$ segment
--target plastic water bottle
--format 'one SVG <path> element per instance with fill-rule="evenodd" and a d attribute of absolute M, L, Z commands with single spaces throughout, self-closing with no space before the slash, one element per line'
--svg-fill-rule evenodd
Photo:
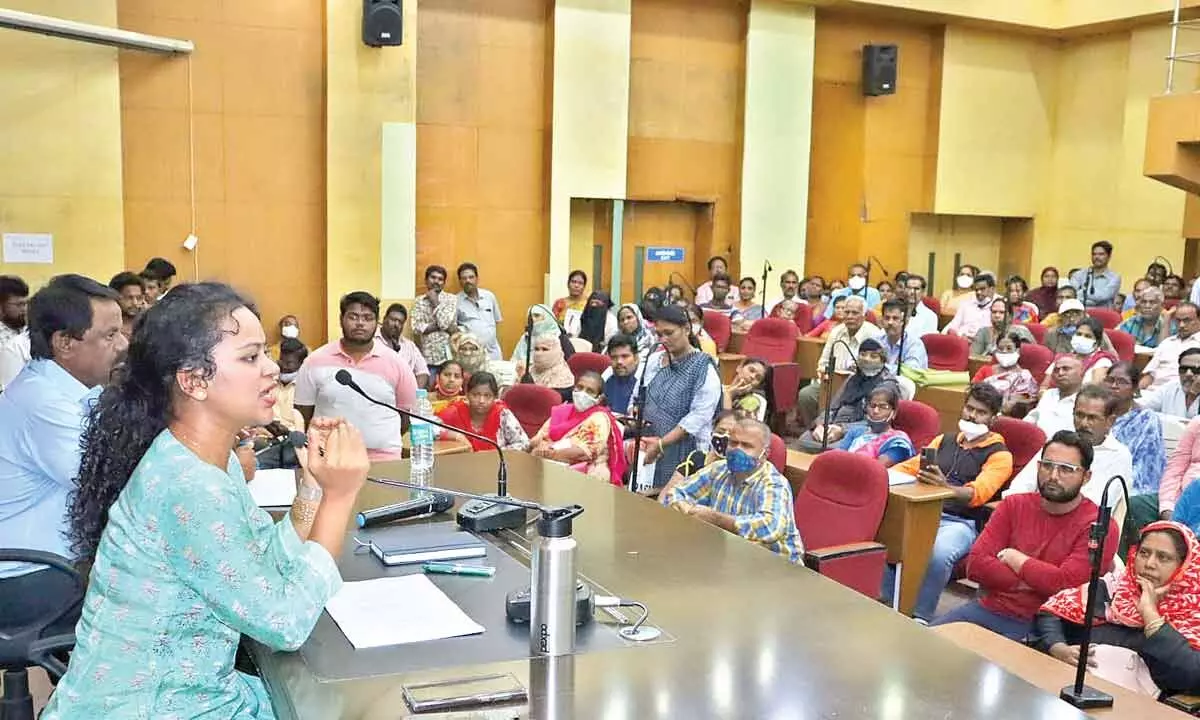
<path fill-rule="evenodd" d="M 410 422 L 410 442 L 411 446 L 409 483 L 427 488 L 433 482 L 434 462 L 434 427 L 429 423 L 417 418 L 412 418 Z M 433 411 L 426 390 L 418 389 L 415 414 L 425 417 L 432 417 Z M 424 494 L 413 490 L 414 497 Z"/>

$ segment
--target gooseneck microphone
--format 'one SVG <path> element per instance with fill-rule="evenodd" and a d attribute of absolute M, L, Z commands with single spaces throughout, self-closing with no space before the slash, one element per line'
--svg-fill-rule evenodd
<path fill-rule="evenodd" d="M 488 532 L 519 527 L 526 523 L 525 511 L 519 507 L 497 501 L 474 500 L 463 505 L 456 518 L 459 525 L 474 532 Z M 335 380 L 340 384 L 347 387 L 371 403 L 391 410 L 402 416 L 423 421 L 435 426 L 479 440 L 495 448 L 499 456 L 496 498 L 505 498 L 507 494 L 507 466 L 503 450 L 496 440 L 474 432 L 446 424 L 438 419 L 426 417 L 372 398 L 354 380 L 349 371 L 342 369 L 335 374 Z"/>
<path fill-rule="evenodd" d="M 359 529 L 425 515 L 445 512 L 453 506 L 453 498 L 447 494 L 435 492 L 433 494 L 357 513 L 356 522 Z"/>
<path fill-rule="evenodd" d="M 267 440 L 265 445 L 255 451 L 256 457 L 269 450 L 282 446 L 289 446 L 293 448 L 303 448 L 307 443 L 307 436 L 304 432 L 298 431 L 291 431 L 286 434 L 274 436 Z"/>

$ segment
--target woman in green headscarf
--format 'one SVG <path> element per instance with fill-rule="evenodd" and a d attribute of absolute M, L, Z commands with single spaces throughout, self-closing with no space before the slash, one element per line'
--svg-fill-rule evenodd
<path fill-rule="evenodd" d="M 569 337 L 555 318 L 551 309 L 543 304 L 535 304 L 528 309 L 526 317 L 526 323 L 532 323 L 532 336 L 536 338 L 543 335 L 557 335 L 563 348 L 564 357 L 569 357 L 575 352 Z M 522 334 L 513 353 L 511 360 L 515 364 L 517 378 L 523 377 L 525 369 L 527 349 L 529 348 L 529 333 Z"/>

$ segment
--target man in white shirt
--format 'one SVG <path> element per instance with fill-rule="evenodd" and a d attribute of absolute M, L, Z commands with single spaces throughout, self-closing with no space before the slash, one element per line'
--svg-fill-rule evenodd
<path fill-rule="evenodd" d="M 977 276 L 974 280 L 974 300 L 965 297 L 960 303 L 954 317 L 946 327 L 944 333 L 952 335 L 957 335 L 971 341 L 981 329 L 991 326 L 991 305 L 995 298 L 995 280 L 993 276 L 985 273 Z"/>
<path fill-rule="evenodd" d="M 1077 394 L 1074 410 L 1074 428 L 1081 438 L 1094 446 L 1094 457 L 1091 469 L 1091 478 L 1082 487 L 1081 493 L 1099 506 L 1105 485 L 1111 478 L 1120 475 L 1132 486 L 1133 462 L 1129 449 L 1115 438 L 1111 431 L 1116 418 L 1117 400 L 1106 387 L 1096 384 L 1083 386 Z M 1037 471 L 1042 455 L 1041 451 L 1021 470 L 1005 493 L 1005 497 L 1014 494 L 1037 491 Z M 1119 486 L 1113 485 L 1106 500 L 1109 507 L 1113 507 L 1122 496 Z"/>
<path fill-rule="evenodd" d="M 1059 431 L 1075 429 L 1074 417 L 1076 396 L 1082 384 L 1084 372 L 1081 359 L 1075 355 L 1061 355 L 1055 361 L 1052 370 L 1055 386 L 1044 393 L 1037 405 L 1024 419 L 1037 425 L 1049 438 Z"/>
<path fill-rule="evenodd" d="M 26 325 L 29 288 L 24 280 L 14 275 L 0 275 L 0 391 L 9 384 L 30 360 L 30 341 Z"/>
<path fill-rule="evenodd" d="M 820 356 L 817 369 L 819 382 L 805 386 L 798 395 L 798 410 L 801 422 L 809 426 L 816 418 L 823 386 L 827 378 L 827 370 L 832 352 L 835 372 L 850 372 L 854 370 L 861 343 L 868 338 L 879 339 L 885 335 L 882 329 L 865 320 L 866 303 L 861 296 L 849 296 L 844 302 L 844 320 L 831 331 Z"/>
<path fill-rule="evenodd" d="M 1178 333 L 1162 341 L 1145 367 L 1139 384 L 1143 390 L 1162 387 L 1171 380 L 1178 378 L 1178 362 L 1183 351 L 1192 348 L 1200 348 L 1200 315 L 1197 306 L 1189 302 L 1178 304 L 1174 311 L 1174 319 L 1178 326 Z"/>
<path fill-rule="evenodd" d="M 906 330 L 907 334 L 916 337 L 921 337 L 939 332 L 939 317 L 922 301 L 926 295 L 927 284 L 924 277 L 916 274 L 910 274 L 905 281 L 905 287 L 907 291 L 906 299 L 909 304 L 910 312 Z"/>
<path fill-rule="evenodd" d="M 1156 412 L 1189 420 L 1200 414 L 1200 348 L 1189 348 L 1180 354 L 1178 364 L 1179 377 L 1159 387 L 1144 391 L 1136 400 L 1138 406 Z"/>

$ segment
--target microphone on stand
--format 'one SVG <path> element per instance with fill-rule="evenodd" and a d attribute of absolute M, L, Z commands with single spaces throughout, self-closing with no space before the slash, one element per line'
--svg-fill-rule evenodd
<path fill-rule="evenodd" d="M 691 292 L 692 300 L 694 302 L 696 295 L 696 288 L 690 284 L 686 278 L 676 271 L 672 271 L 668 277 L 669 280 L 678 279 L 681 284 Z"/>
<path fill-rule="evenodd" d="M 631 467 L 629 490 L 636 491 L 641 439 L 643 431 L 648 425 L 644 418 L 644 411 L 647 389 L 644 381 L 651 357 L 660 347 L 670 360 L 670 354 L 662 341 L 658 341 L 648 349 L 639 374 L 632 398 L 636 417 L 633 427 L 633 437 L 634 443 L 630 469 Z"/>
<path fill-rule="evenodd" d="M 762 280 L 762 304 L 764 315 L 766 310 L 766 302 L 768 275 L 773 271 L 773 268 L 768 260 L 764 259 L 764 264 Z"/>
<path fill-rule="evenodd" d="M 532 377 L 530 367 L 531 359 L 532 345 L 534 340 L 532 334 L 533 329 L 532 312 L 532 306 L 527 312 L 525 331 L 526 345 L 524 369 L 524 373 L 520 381 L 521 384 L 532 384 L 534 381 Z"/>
<path fill-rule="evenodd" d="M 829 431 L 831 420 L 831 415 L 833 391 L 833 378 L 836 368 L 836 349 L 839 344 L 847 349 L 852 358 L 855 354 L 846 341 L 839 339 L 830 345 L 830 354 L 826 370 L 826 380 L 827 390 L 821 446 L 821 452 L 825 452 L 828 448 L 829 442 Z"/>
<path fill-rule="evenodd" d="M 374 404 L 391 410 L 402 416 L 423 421 L 435 426 L 479 440 L 495 448 L 500 456 L 497 477 L 497 493 L 493 496 L 482 496 L 459 509 L 456 520 L 461 527 L 476 532 L 487 532 L 524 526 L 526 520 L 525 511 L 510 502 L 500 502 L 507 497 L 507 467 L 503 450 L 496 440 L 477 433 L 448 425 L 437 419 L 425 417 L 372 398 L 357 384 L 347 370 L 341 369 L 335 375 L 335 380 Z"/>
<path fill-rule="evenodd" d="M 293 448 L 303 448 L 307 443 L 307 436 L 304 432 L 298 431 L 291 431 L 286 434 L 278 435 L 272 437 L 260 448 L 255 450 L 256 457 L 269 450 L 284 446 L 289 446 Z"/>
<path fill-rule="evenodd" d="M 1074 685 L 1063 687 L 1059 694 L 1061 699 L 1080 709 L 1088 709 L 1114 706 L 1113 696 L 1084 684 L 1098 589 L 1103 550 L 1111 519 L 1111 510 L 1107 501 L 1109 487 L 1115 481 L 1120 481 L 1127 508 L 1129 504 L 1129 494 L 1126 479 L 1119 475 L 1113 477 L 1105 484 L 1101 498 L 1097 521 L 1092 524 L 1089 539 L 1089 557 L 1091 569 L 1085 606 L 1085 614 Z"/>

